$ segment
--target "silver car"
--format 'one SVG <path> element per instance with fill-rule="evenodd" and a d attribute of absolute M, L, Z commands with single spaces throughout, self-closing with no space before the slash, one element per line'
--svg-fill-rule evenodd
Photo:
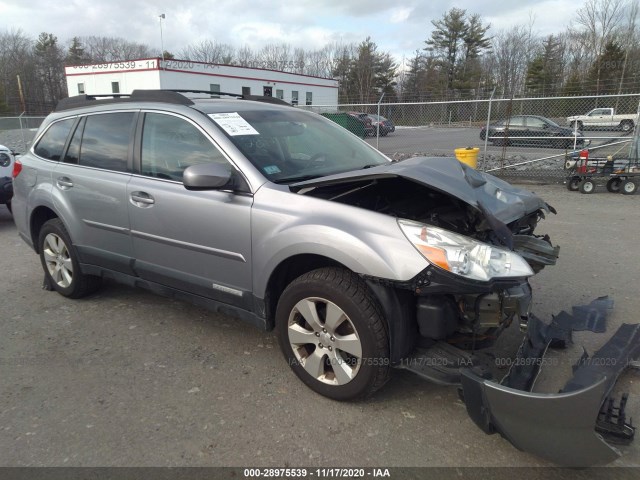
<path fill-rule="evenodd" d="M 472 351 L 489 346 L 511 322 L 526 329 L 530 320 L 531 289 L 527 279 L 546 265 L 554 264 L 559 251 L 544 237 L 533 234 L 539 220 L 552 209 L 538 197 L 448 158 L 415 158 L 396 164 L 348 131 L 321 116 L 271 100 L 191 98 L 173 91 L 136 91 L 124 98 L 73 97 L 62 101 L 42 125 L 31 148 L 15 166 L 13 210 L 20 236 L 40 255 L 47 287 L 73 299 L 95 292 L 103 277 L 182 299 L 243 319 L 265 330 L 276 329 L 285 358 L 297 376 L 313 390 L 332 399 L 345 400 L 370 395 L 385 384 L 392 368 L 405 368 L 440 384 L 463 385 L 470 410 L 481 408 L 469 391 L 490 386 Z M 494 421 L 494 428 L 513 440 L 519 436 Z M 516 391 L 513 406 L 528 396 Z M 558 448 L 547 454 L 533 448 L 536 453 L 552 458 Z"/>

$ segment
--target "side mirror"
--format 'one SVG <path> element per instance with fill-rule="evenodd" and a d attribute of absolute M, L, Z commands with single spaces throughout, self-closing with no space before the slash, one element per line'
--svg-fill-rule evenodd
<path fill-rule="evenodd" d="M 183 176 L 183 184 L 187 190 L 217 190 L 232 187 L 232 172 L 229 167 L 218 163 L 205 163 L 187 167 L 184 171 Z"/>
<path fill-rule="evenodd" d="M 543 127 L 544 129 L 548 129 L 549 127 L 549 125 L 545 123 L 544 122 Z"/>

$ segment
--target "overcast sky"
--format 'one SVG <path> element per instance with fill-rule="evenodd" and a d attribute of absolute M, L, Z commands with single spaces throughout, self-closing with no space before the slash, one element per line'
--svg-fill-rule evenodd
<path fill-rule="evenodd" d="M 284 42 L 309 49 L 315 49 L 335 40 L 359 42 L 369 35 L 383 51 L 389 51 L 399 60 L 424 47 L 424 42 L 432 28 L 431 20 L 440 18 L 444 12 L 454 6 L 480 15 L 496 30 L 529 23 L 530 16 L 535 19 L 534 30 L 542 35 L 563 31 L 583 2 L 574 0 L 490 0 L 481 2 L 468 0 L 448 1 L 404 0 L 300 0 L 279 1 L 221 0 L 111 0 L 107 1 L 71 0 L 0 0 L 1 30 L 19 29 L 33 37 L 44 31 L 55 34 L 62 42 L 74 36 L 116 36 L 143 43 L 160 51 L 159 14 L 167 15 L 163 22 L 164 48 L 175 54 L 188 44 L 209 39 L 239 47 L 245 44 L 256 50 L 265 44 Z"/>

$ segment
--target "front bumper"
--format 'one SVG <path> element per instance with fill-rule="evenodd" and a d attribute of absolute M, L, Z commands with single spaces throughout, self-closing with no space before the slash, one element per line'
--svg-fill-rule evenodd
<path fill-rule="evenodd" d="M 609 341 L 592 357 L 584 355 L 575 367 L 573 376 L 559 393 L 531 393 L 548 346 L 564 346 L 571 341 L 571 332 L 577 330 L 604 331 L 607 308 L 612 304 L 605 298 L 601 298 L 584 307 L 574 307 L 573 316 L 563 312 L 547 325 L 534 316 L 530 318 L 530 327 L 509 373 L 498 383 L 479 376 L 469 369 L 461 370 L 462 395 L 470 417 L 487 434 L 499 433 L 517 448 L 537 455 L 563 466 L 582 467 L 609 463 L 620 456 L 620 452 L 607 442 L 628 443 L 633 438 L 634 428 L 626 422 L 625 412 L 626 396 L 622 399 L 619 407 L 615 407 L 611 393 L 618 376 L 640 356 L 640 325 L 623 324 Z"/>

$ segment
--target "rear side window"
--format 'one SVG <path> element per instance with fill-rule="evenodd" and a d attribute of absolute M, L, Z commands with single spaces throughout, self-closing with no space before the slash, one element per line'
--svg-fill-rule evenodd
<path fill-rule="evenodd" d="M 92 115 L 87 117 L 80 147 L 79 165 L 123 172 L 127 171 L 127 161 L 130 141 L 133 129 L 135 116 L 133 112 L 120 112 L 104 114 Z"/>
<path fill-rule="evenodd" d="M 50 160 L 59 161 L 63 152 L 64 147 L 68 136 L 75 119 L 71 118 L 57 122 L 52 124 L 39 141 L 34 149 L 35 154 L 43 158 Z"/>

